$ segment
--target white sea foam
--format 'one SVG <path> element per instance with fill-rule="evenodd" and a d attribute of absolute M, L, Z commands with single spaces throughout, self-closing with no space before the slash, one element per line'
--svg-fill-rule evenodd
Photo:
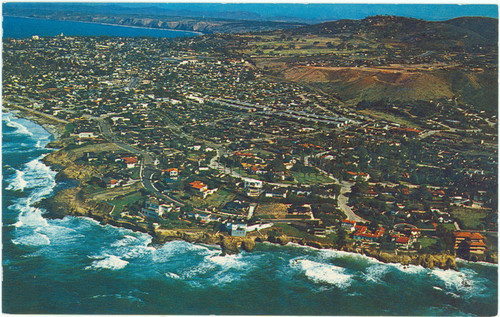
<path fill-rule="evenodd" d="M 208 255 L 218 253 L 221 251 L 213 251 L 206 246 L 194 244 L 178 240 L 174 240 L 176 241 L 167 242 L 153 254 L 153 261 L 159 263 L 169 262 L 172 258 L 176 257 L 180 254 L 193 253 L 191 254 Z"/>
<path fill-rule="evenodd" d="M 243 268 L 245 264 L 241 262 L 241 258 L 242 258 L 241 254 L 237 254 L 239 255 L 224 255 L 226 256 L 217 255 L 208 257 L 209 261 L 214 263 L 224 269 L 232 269 Z"/>
<path fill-rule="evenodd" d="M 363 273 L 363 278 L 367 281 L 369 281 L 377 283 L 383 283 L 383 282 L 382 278 L 389 272 L 390 268 L 389 266 L 381 264 L 376 264 L 369 266 L 366 271 L 366 273 Z"/>
<path fill-rule="evenodd" d="M 335 258 L 349 258 L 357 260 L 361 260 L 366 262 L 369 263 L 374 263 L 381 264 L 382 262 L 372 257 L 367 256 L 362 254 L 337 250 L 331 249 L 320 249 L 318 255 L 322 258 L 326 259 Z"/>
<path fill-rule="evenodd" d="M 8 119 L 6 125 L 13 128 L 17 128 L 16 129 L 15 133 L 23 134 L 26 135 L 33 136 L 33 133 L 28 130 L 28 128 L 18 122 Z"/>
<path fill-rule="evenodd" d="M 180 276 L 172 272 L 169 272 L 165 273 L 165 275 L 166 276 L 173 279 L 180 279 Z"/>
<path fill-rule="evenodd" d="M 340 288 L 344 288 L 348 287 L 351 283 L 351 275 L 348 274 L 344 268 L 338 267 L 334 265 L 316 262 L 310 260 L 302 259 L 293 259 L 289 261 L 291 267 L 299 269 L 304 272 L 305 276 L 313 281 L 317 283 L 327 283 L 335 286 Z"/>
<path fill-rule="evenodd" d="M 479 261 L 473 262 L 475 261 L 468 261 L 457 257 L 456 260 L 457 263 L 474 264 L 493 267 L 498 267 L 498 264 L 489 262 Z"/>
<path fill-rule="evenodd" d="M 13 243 L 17 245 L 36 246 L 38 246 L 49 245 L 51 241 L 50 240 L 46 235 L 41 233 L 35 232 L 34 232 L 30 235 L 23 235 L 12 240 Z"/>
<path fill-rule="evenodd" d="M 384 265 L 387 265 L 396 268 L 402 272 L 408 274 L 416 275 L 421 274 L 427 272 L 427 273 L 431 271 L 430 269 L 415 265 L 405 265 L 398 263 L 388 263 Z"/>
<path fill-rule="evenodd" d="M 5 189 L 9 190 L 18 191 L 24 191 L 25 188 L 27 184 L 26 180 L 24 178 L 25 172 L 24 172 L 20 170 L 16 170 L 15 177 L 11 180 L 9 186 Z"/>
<path fill-rule="evenodd" d="M 94 270 L 98 269 L 102 269 L 119 270 L 124 268 L 129 262 L 121 259 L 118 256 L 105 254 L 105 258 L 99 257 L 99 259 L 93 262 L 91 266 L 86 267 L 86 269 L 94 269 Z"/>
<path fill-rule="evenodd" d="M 137 238 L 129 235 L 125 235 L 122 239 L 116 241 L 111 244 L 112 247 L 120 247 L 129 245 L 137 241 Z"/>

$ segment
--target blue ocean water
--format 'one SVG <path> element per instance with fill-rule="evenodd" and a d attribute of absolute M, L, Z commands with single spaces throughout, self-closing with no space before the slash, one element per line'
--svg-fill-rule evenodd
<path fill-rule="evenodd" d="M 3 38 L 26 38 L 34 35 L 43 36 L 54 36 L 62 34 L 70 36 L 105 36 L 128 37 L 137 37 L 142 36 L 166 38 L 195 36 L 199 33 L 190 32 L 144 28 L 109 25 L 83 22 L 67 21 L 61 21 L 41 19 L 36 19 L 15 17 L 3 16 Z"/>
<path fill-rule="evenodd" d="M 3 220 L 3 311 L 7 313 L 152 314 L 263 314 L 312 315 L 496 315 L 498 294 L 497 265 L 459 262 L 459 271 L 432 270 L 414 266 L 404 267 L 397 264 L 387 265 L 364 256 L 331 250 L 317 250 L 296 245 L 280 246 L 261 242 L 253 252 L 223 257 L 219 247 L 174 241 L 157 248 L 150 246 L 151 236 L 107 225 L 103 226 L 90 219 L 73 217 L 52 220 L 43 218 L 44 211 L 36 207 L 37 202 L 53 193 L 59 186 L 55 180 L 55 173 L 41 162 L 41 158 L 51 151 L 44 147 L 53 137 L 38 125 L 8 113 L 3 115 L 3 168 L 2 204 Z"/>

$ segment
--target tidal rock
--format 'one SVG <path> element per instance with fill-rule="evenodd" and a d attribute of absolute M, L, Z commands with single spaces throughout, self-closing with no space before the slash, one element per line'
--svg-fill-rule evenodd
<path fill-rule="evenodd" d="M 244 251 L 248 252 L 252 251 L 255 247 L 255 241 L 251 239 L 243 239 L 241 245 Z"/>
<path fill-rule="evenodd" d="M 237 254 L 239 253 L 238 244 L 236 240 L 232 238 L 228 237 L 225 237 L 221 242 L 222 255 L 226 255 Z"/>

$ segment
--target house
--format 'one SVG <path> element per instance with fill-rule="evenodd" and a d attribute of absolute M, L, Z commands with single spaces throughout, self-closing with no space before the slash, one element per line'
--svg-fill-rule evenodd
<path fill-rule="evenodd" d="M 235 236 L 244 237 L 246 236 L 247 228 L 247 224 L 239 223 L 228 223 L 227 222 L 226 227 L 231 233 L 231 236 Z"/>
<path fill-rule="evenodd" d="M 356 225 L 356 231 L 353 235 L 353 240 L 375 241 L 382 237 L 386 229 L 382 227 L 378 227 L 374 233 L 372 233 L 369 231 L 367 226 L 360 226 Z"/>
<path fill-rule="evenodd" d="M 162 216 L 164 211 L 164 209 L 160 207 L 160 205 L 159 201 L 155 198 L 150 198 L 145 202 L 145 206 L 146 207 L 142 208 L 141 213 L 146 217 L 154 218 L 158 218 Z"/>
<path fill-rule="evenodd" d="M 275 188 L 265 191 L 265 197 L 272 198 L 286 198 L 288 191 L 286 188 L 279 187 L 275 187 Z"/>
<path fill-rule="evenodd" d="M 408 248 L 410 244 L 410 238 L 405 236 L 399 236 L 395 238 L 395 242 L 397 247 L 405 249 L 409 249 Z"/>
<path fill-rule="evenodd" d="M 192 185 L 191 186 L 192 191 L 193 191 L 199 196 L 203 198 L 206 198 L 207 196 L 212 194 L 217 191 L 218 188 L 210 189 L 209 189 L 207 185 L 200 181 L 194 181 L 188 184 Z"/>
<path fill-rule="evenodd" d="M 136 167 L 136 166 L 138 162 L 138 158 L 136 157 L 122 157 L 121 159 L 126 163 L 127 167 L 128 168 L 132 168 Z"/>
<path fill-rule="evenodd" d="M 179 172 L 180 171 L 176 168 L 170 168 L 165 171 L 168 173 L 168 174 L 170 178 L 176 178 L 178 176 Z"/>
<path fill-rule="evenodd" d="M 358 179 L 357 178 L 361 179 L 365 181 L 368 181 L 370 177 L 371 176 L 367 173 L 360 172 L 356 172 L 348 171 L 347 174 L 347 179 L 354 180 Z"/>
<path fill-rule="evenodd" d="M 249 232 L 256 230 L 258 231 L 264 229 L 272 227 L 275 224 L 271 223 L 259 223 L 261 224 L 248 225 L 246 231 Z"/>
<path fill-rule="evenodd" d="M 262 181 L 249 178 L 244 178 L 244 187 L 248 196 L 255 197 L 260 195 L 262 191 L 263 182 Z"/>
<path fill-rule="evenodd" d="M 351 232 L 355 231 L 356 221 L 344 219 L 341 224 L 341 227 L 345 230 L 349 232 Z"/>
<path fill-rule="evenodd" d="M 262 181 L 249 178 L 244 178 L 244 188 L 247 189 L 261 189 L 263 185 L 263 183 Z"/>
<path fill-rule="evenodd" d="M 83 139 L 84 138 L 93 138 L 96 136 L 92 133 L 94 132 L 80 132 L 79 134 L 78 132 L 78 137 Z"/>
<path fill-rule="evenodd" d="M 105 178 L 103 179 L 105 183 L 107 188 L 113 188 L 117 186 L 118 186 L 118 181 L 116 179 L 112 178 Z"/>
<path fill-rule="evenodd" d="M 480 233 L 476 232 L 472 233 L 473 232 L 464 232 L 454 231 L 455 241 L 455 248 L 457 251 L 457 253 L 469 255 L 472 254 L 480 255 L 484 253 L 487 249 L 486 245 L 484 242 L 484 237 Z"/>

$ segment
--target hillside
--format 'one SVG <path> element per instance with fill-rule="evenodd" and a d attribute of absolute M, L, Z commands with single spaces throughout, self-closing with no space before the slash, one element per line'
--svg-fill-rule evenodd
<path fill-rule="evenodd" d="M 171 14 L 182 13 L 182 12 L 163 10 L 153 7 L 145 7 L 140 9 L 126 8 L 112 4 L 104 6 L 93 6 L 73 4 L 60 4 L 53 6 L 46 6 L 34 4 L 6 3 L 3 8 L 3 14 L 9 16 L 35 18 L 57 20 L 102 23 L 128 26 L 178 30 L 199 32 L 204 34 L 219 33 L 238 33 L 292 28 L 305 25 L 303 23 L 287 22 L 260 21 L 250 20 L 250 15 L 248 20 L 238 19 L 229 19 L 206 17 L 175 16 Z"/>
<path fill-rule="evenodd" d="M 498 71 L 498 20 L 490 18 L 468 17 L 439 22 L 431 22 L 415 19 L 390 16 L 377 16 L 359 20 L 342 20 L 284 30 L 256 33 L 249 35 L 233 36 L 233 42 L 238 42 L 234 49 L 240 53 L 247 55 L 255 65 L 274 77 L 310 85 L 336 97 L 347 104 L 353 104 L 363 101 L 408 101 L 458 98 L 463 102 L 470 103 L 481 109 L 497 113 L 498 93 L 497 75 Z"/>

